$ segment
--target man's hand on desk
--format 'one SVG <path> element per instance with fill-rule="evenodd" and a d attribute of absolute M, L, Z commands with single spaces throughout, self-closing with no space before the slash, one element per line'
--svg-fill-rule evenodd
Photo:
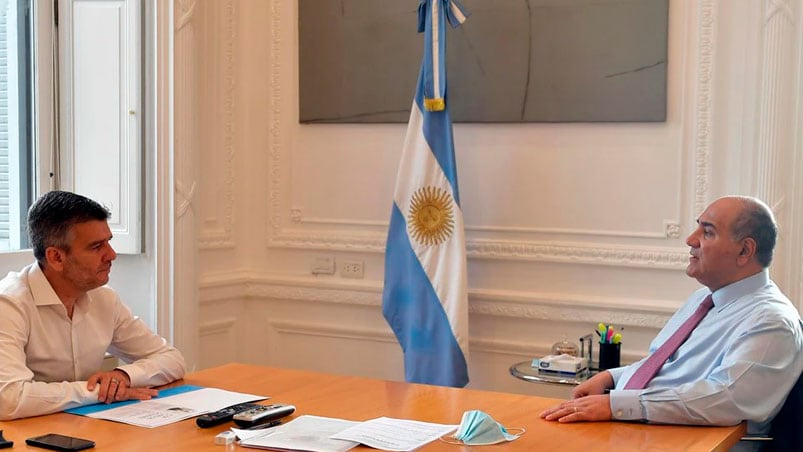
<path fill-rule="evenodd" d="M 590 421 L 609 421 L 612 417 L 610 406 L 610 396 L 606 394 L 604 395 L 591 395 L 571 400 L 547 409 L 539 414 L 540 417 L 549 421 L 557 421 L 563 423 L 567 422 Z"/>
<path fill-rule="evenodd" d="M 99 385 L 98 402 L 109 403 L 116 401 L 131 400 L 147 400 L 158 395 L 158 390 L 147 388 L 134 388 L 130 386 L 130 378 L 125 372 L 117 369 L 107 372 L 99 372 L 90 376 L 87 381 L 87 389 L 90 391 L 94 390 Z"/>
<path fill-rule="evenodd" d="M 604 394 L 606 389 L 611 389 L 614 387 L 613 376 L 607 371 L 601 371 L 589 379 L 577 386 L 572 392 L 572 399 L 576 399 L 584 396 Z"/>

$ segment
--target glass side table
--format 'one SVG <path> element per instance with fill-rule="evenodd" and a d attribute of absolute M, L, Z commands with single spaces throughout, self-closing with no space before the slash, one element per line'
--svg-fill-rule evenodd
<path fill-rule="evenodd" d="M 578 385 L 584 382 L 591 376 L 591 372 L 587 370 L 574 377 L 562 375 L 547 375 L 539 372 L 538 368 L 532 368 L 531 360 L 517 363 L 511 366 L 509 370 L 511 375 L 517 378 L 527 381 L 541 383 L 547 383 L 567 385 Z"/>

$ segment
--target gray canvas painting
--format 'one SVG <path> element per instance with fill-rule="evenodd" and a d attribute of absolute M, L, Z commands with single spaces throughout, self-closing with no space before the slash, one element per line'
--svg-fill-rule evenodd
<path fill-rule="evenodd" d="M 461 0 L 471 16 L 462 26 L 447 31 L 447 66 L 449 110 L 455 122 L 616 122 L 665 121 L 666 113 L 668 0 Z M 417 33 L 417 0 L 299 0 L 300 122 L 308 123 L 407 122 L 423 53 L 423 33 Z"/>

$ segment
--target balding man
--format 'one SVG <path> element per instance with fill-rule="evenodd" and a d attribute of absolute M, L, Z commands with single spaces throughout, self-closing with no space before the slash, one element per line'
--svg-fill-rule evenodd
<path fill-rule="evenodd" d="M 715 425 L 733 425 L 748 420 L 748 434 L 768 433 L 771 421 L 780 409 L 803 368 L 803 335 L 799 313 L 770 279 L 767 268 L 771 262 L 777 234 L 777 227 L 771 211 L 763 202 L 751 197 L 730 196 L 718 199 L 706 208 L 697 221 L 697 227 L 686 240 L 691 250 L 686 273 L 705 286 L 691 295 L 685 305 L 678 310 L 650 345 L 650 355 L 661 356 L 661 346 L 674 340 L 672 336 L 699 311 L 686 340 L 678 339 L 679 347 L 663 347 L 668 359 L 644 359 L 630 365 L 601 372 L 577 387 L 572 394 L 572 399 L 542 412 L 540 416 L 546 420 L 563 422 L 615 420 L 678 424 Z M 649 361 L 658 362 L 651 371 Z"/>

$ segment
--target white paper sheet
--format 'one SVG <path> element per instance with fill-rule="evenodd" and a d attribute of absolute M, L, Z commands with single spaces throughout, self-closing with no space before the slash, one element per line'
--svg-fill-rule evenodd
<path fill-rule="evenodd" d="M 456 429 L 457 425 L 438 424 L 409 420 L 405 420 L 383 417 L 366 421 L 335 434 L 330 438 L 355 441 L 377 449 L 389 451 L 410 451 L 422 446 Z"/>
<path fill-rule="evenodd" d="M 108 420 L 150 428 L 157 427 L 222 409 L 235 404 L 260 400 L 268 398 L 263 396 L 228 391 L 215 388 L 205 388 L 162 398 L 157 398 L 94 413 L 88 414 L 89 417 Z"/>
<path fill-rule="evenodd" d="M 281 426 L 273 427 L 262 431 L 256 436 L 247 435 L 249 439 L 241 439 L 240 446 L 284 451 L 288 450 L 312 452 L 344 452 L 360 444 L 353 441 L 329 438 L 333 435 L 359 423 L 353 421 L 308 415 L 303 415 Z"/>

